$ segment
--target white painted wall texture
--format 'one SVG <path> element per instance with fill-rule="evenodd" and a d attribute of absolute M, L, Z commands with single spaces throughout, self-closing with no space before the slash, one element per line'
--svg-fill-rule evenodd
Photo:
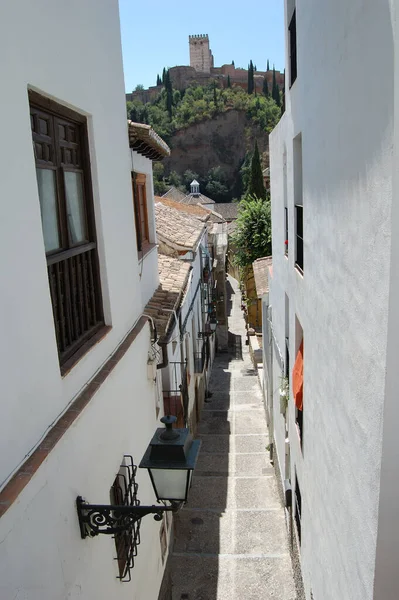
<path fill-rule="evenodd" d="M 131 157 L 129 152 L 117 0 L 101 1 L 22 0 L 2 7 L 0 23 L 0 51 L 8 59 L 1 62 L 0 75 L 5 84 L 2 97 L 4 141 L 0 151 L 1 164 L 0 193 L 4 203 L 0 227 L 0 270 L 2 281 L 0 301 L 0 372 L 2 383 L 0 431 L 0 483 L 6 480 L 117 347 L 141 315 L 143 307 L 158 279 L 156 264 L 152 259 L 140 284 L 131 183 Z M 150 341 L 149 328 L 145 327 L 127 352 L 0 521 L 0 597 L 22 600 L 47 600 L 116 598 L 156 600 L 163 570 L 159 540 L 159 525 L 149 517 L 143 520 L 141 542 L 131 584 L 118 583 L 114 543 L 110 536 L 81 540 L 75 506 L 78 493 L 92 503 L 109 503 L 109 492 L 125 452 L 139 461 L 156 427 L 156 385 L 147 379 L 147 359 Z M 113 328 L 62 378 L 60 374 L 49 290 L 29 114 L 28 87 L 87 115 L 96 223 L 106 323 Z M 155 502 L 146 473 L 138 474 L 141 503 Z"/>
<path fill-rule="evenodd" d="M 307 600 L 312 589 L 315 600 L 367 600 L 399 597 L 385 595 L 373 596 L 378 521 L 383 414 L 385 397 L 385 371 L 387 363 L 388 299 L 390 276 L 391 218 L 393 165 L 392 160 L 394 112 L 394 45 L 391 3 L 365 0 L 318 2 L 314 0 L 298 0 L 296 4 L 298 64 L 298 78 L 286 95 L 286 113 L 270 137 L 273 240 L 273 277 L 269 288 L 276 341 L 283 352 L 285 332 L 285 292 L 289 298 L 290 363 L 292 368 L 295 358 L 295 316 L 299 320 L 304 332 L 304 432 L 302 453 L 295 424 L 295 410 L 291 392 L 288 415 L 288 424 L 291 449 L 291 480 L 294 485 L 296 470 L 302 495 L 302 531 L 301 564 Z M 304 276 L 294 266 L 294 198 L 293 139 L 302 134 L 304 245 Z M 284 475 L 284 422 L 279 413 L 278 391 L 274 398 L 274 434 L 281 471 Z M 284 177 L 283 156 L 287 154 L 287 200 L 289 219 L 289 256 L 284 257 Z M 368 84 L 373 73 L 379 76 L 379 89 Z M 392 429 L 387 454 L 393 448 L 394 434 Z M 292 15 L 286 12 L 286 24 Z M 275 376 L 281 370 L 275 365 Z"/>

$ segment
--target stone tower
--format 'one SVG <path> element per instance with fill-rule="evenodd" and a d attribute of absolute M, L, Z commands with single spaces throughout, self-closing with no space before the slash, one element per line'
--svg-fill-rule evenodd
<path fill-rule="evenodd" d="M 190 35 L 189 38 L 190 60 L 190 66 L 192 67 L 197 71 L 206 73 L 210 73 L 210 71 L 213 66 L 213 56 L 209 46 L 209 38 L 207 34 L 200 34 L 198 35 Z"/>

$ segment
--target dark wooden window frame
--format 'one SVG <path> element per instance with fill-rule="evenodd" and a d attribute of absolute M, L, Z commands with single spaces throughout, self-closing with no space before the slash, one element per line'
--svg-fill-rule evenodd
<path fill-rule="evenodd" d="M 297 45 L 296 22 L 296 9 L 294 9 L 290 22 L 288 29 L 289 31 L 289 39 L 290 61 L 290 87 L 293 85 L 297 77 Z"/>
<path fill-rule="evenodd" d="M 296 239 L 295 260 L 295 264 L 298 270 L 303 274 L 304 268 L 304 256 L 303 233 L 303 205 L 295 205 L 295 219 Z"/>
<path fill-rule="evenodd" d="M 105 331 L 97 246 L 87 127 L 87 121 L 84 116 L 37 93 L 29 90 L 29 97 L 36 169 L 49 169 L 55 172 L 55 186 L 57 206 L 57 219 L 60 248 L 46 253 L 49 281 L 60 366 L 63 375 L 98 341 Z M 85 239 L 81 242 L 73 243 L 68 228 L 65 176 L 67 172 L 81 173 L 83 188 L 83 218 L 86 231 Z M 62 163 L 62 143 L 59 138 L 58 125 L 72 128 L 77 134 L 75 138 L 76 155 L 79 166 Z M 36 119 L 44 115 L 49 121 L 51 129 L 48 143 L 52 153 L 51 160 L 38 158 L 35 145 L 47 137 L 39 132 Z"/>
<path fill-rule="evenodd" d="M 148 210 L 146 187 L 146 175 L 140 173 L 132 172 L 132 179 L 133 197 L 136 228 L 137 247 L 139 252 L 144 251 L 150 246 L 149 233 Z M 142 207 L 140 204 L 140 189 L 142 194 L 143 202 Z"/>

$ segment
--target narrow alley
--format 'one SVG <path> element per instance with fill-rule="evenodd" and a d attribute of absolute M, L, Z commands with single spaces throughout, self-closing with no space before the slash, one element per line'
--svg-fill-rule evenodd
<path fill-rule="evenodd" d="M 230 291 L 229 330 L 229 353 L 216 355 L 209 388 L 213 394 L 205 406 L 199 428 L 199 435 L 202 445 L 188 504 L 175 518 L 175 546 L 170 562 L 172 600 L 294 600 L 296 596 L 283 508 L 278 493 L 275 475 L 266 448 L 269 442 L 260 386 L 245 341 L 245 328 L 241 310 L 241 295 L 236 280 L 230 277 L 227 284 Z"/>

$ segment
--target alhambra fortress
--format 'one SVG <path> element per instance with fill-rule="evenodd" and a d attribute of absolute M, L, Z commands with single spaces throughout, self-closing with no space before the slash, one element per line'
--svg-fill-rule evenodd
<path fill-rule="evenodd" d="M 232 85 L 239 86 L 247 90 L 247 80 L 248 74 L 247 69 L 240 68 L 236 68 L 234 64 L 225 64 L 220 67 L 214 67 L 214 60 L 212 52 L 210 48 L 209 36 L 207 34 L 189 35 L 189 44 L 190 66 L 176 66 L 169 69 L 172 84 L 175 89 L 182 90 L 195 82 L 201 85 L 207 85 L 211 80 L 216 80 L 221 88 L 226 88 L 228 84 L 228 76 Z M 126 95 L 126 100 L 131 101 L 134 99 L 138 99 L 145 103 L 150 101 L 156 97 L 162 89 L 162 85 L 153 86 L 146 90 L 139 90 Z M 255 71 L 254 78 L 256 90 L 262 93 L 264 77 L 266 77 L 271 91 L 273 71 Z M 284 89 L 284 74 L 276 70 L 276 80 L 280 89 Z"/>

